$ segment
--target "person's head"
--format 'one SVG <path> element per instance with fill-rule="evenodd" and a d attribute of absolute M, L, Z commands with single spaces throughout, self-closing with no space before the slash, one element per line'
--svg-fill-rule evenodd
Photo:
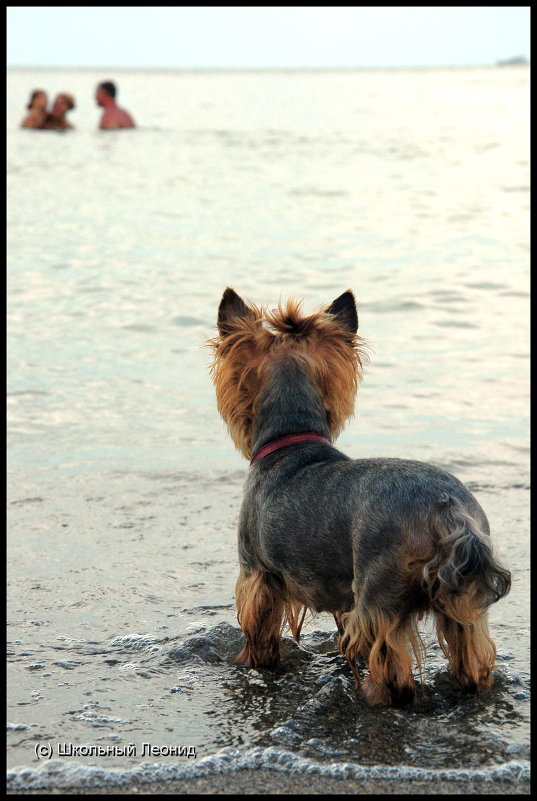
<path fill-rule="evenodd" d="M 52 114 L 56 116 L 61 116 L 71 109 L 75 108 L 75 104 L 74 99 L 72 95 L 68 93 L 60 93 L 55 99 L 52 108 Z"/>
<path fill-rule="evenodd" d="M 28 109 L 35 109 L 44 110 L 46 107 L 48 98 L 46 92 L 43 90 L 38 89 L 33 91 L 31 95 L 30 100 L 27 106 Z"/>
<path fill-rule="evenodd" d="M 110 81 L 101 82 L 97 87 L 95 97 L 98 105 L 103 106 L 108 105 L 115 100 L 116 92 L 116 87 L 114 83 Z"/>

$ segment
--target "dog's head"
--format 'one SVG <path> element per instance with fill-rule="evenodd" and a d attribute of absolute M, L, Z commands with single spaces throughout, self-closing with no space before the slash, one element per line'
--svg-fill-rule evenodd
<path fill-rule="evenodd" d="M 306 316 L 301 313 L 301 303 L 291 299 L 285 305 L 271 311 L 244 302 L 232 288 L 226 288 L 218 310 L 218 336 L 208 342 L 214 350 L 214 359 L 211 370 L 216 389 L 218 408 L 229 429 L 235 445 L 249 459 L 251 455 L 253 429 L 258 399 L 276 364 L 292 360 L 307 372 L 320 393 L 331 436 L 337 437 L 347 418 L 353 413 L 356 391 L 362 376 L 362 368 L 365 358 L 365 342 L 357 335 L 358 317 L 353 292 L 348 290 L 340 296 L 328 307 Z"/>

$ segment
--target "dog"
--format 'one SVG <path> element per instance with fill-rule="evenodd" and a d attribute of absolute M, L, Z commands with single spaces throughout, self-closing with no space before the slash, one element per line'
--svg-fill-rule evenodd
<path fill-rule="evenodd" d="M 358 334 L 358 316 L 353 291 L 347 290 L 328 307 L 306 316 L 294 299 L 270 311 L 245 302 L 228 286 L 218 308 L 218 336 L 208 341 L 214 357 L 211 367 L 218 407 L 237 449 L 250 461 L 238 527 L 239 574 L 235 591 L 238 621 L 245 635 L 245 646 L 236 659 L 252 667 L 276 668 L 279 664 L 279 642 L 286 624 L 298 643 L 306 611 L 332 613 L 338 629 L 340 649 L 369 704 L 405 706 L 415 701 L 414 659 L 422 672 L 422 642 L 416 624 L 426 615 L 434 615 L 440 647 L 449 661 L 454 686 L 463 691 L 482 692 L 491 686 L 496 650 L 487 627 L 487 608 L 510 592 L 511 575 L 493 556 L 488 521 L 478 501 L 454 475 L 427 463 L 395 458 L 351 459 L 332 444 L 352 412 L 366 357 L 366 343 Z M 368 663 L 369 675 L 361 685 L 357 665 L 359 659 Z"/>

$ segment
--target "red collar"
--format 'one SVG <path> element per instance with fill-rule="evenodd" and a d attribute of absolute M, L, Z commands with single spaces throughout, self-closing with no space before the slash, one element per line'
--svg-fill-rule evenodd
<path fill-rule="evenodd" d="M 321 441 L 331 443 L 328 437 L 312 432 L 306 432 L 306 433 L 287 435 L 268 443 L 257 451 L 251 460 L 250 465 L 262 459 L 266 456 L 280 449 L 294 444 L 311 441 Z"/>

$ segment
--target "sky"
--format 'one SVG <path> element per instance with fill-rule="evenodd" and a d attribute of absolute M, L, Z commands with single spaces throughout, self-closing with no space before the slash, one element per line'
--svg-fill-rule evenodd
<path fill-rule="evenodd" d="M 453 66 L 490 65 L 516 56 L 530 57 L 530 6 L 492 7 L 286 7 L 42 7 L 7 7 L 7 67 L 167 68 L 171 69 L 222 68 L 285 68 Z"/>

